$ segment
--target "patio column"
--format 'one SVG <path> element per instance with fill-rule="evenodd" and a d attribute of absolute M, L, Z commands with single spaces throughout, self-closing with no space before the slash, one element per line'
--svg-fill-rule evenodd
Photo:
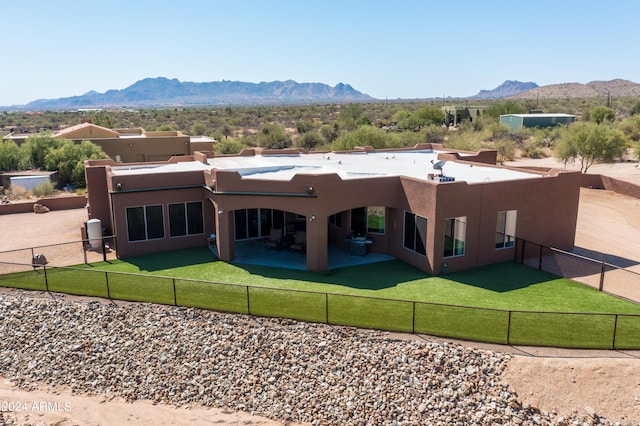
<path fill-rule="evenodd" d="M 217 215 L 216 222 L 216 228 L 218 256 L 220 260 L 227 261 L 231 261 L 235 258 L 234 232 L 233 211 L 228 211 L 218 208 L 215 214 Z"/>
<path fill-rule="evenodd" d="M 328 269 L 328 221 L 326 216 L 322 215 L 314 215 L 312 214 L 307 217 L 306 234 L 306 254 L 307 270 L 312 271 L 324 271 Z"/>

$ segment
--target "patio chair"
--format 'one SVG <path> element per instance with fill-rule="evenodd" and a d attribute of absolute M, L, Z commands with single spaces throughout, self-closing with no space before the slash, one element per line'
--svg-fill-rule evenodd
<path fill-rule="evenodd" d="M 306 248 L 306 233 L 305 231 L 301 231 L 297 230 L 295 234 L 295 239 L 293 243 L 289 246 L 290 250 L 295 251 L 305 252 Z"/>
<path fill-rule="evenodd" d="M 269 238 L 264 243 L 266 249 L 274 248 L 278 251 L 282 245 L 282 228 L 272 228 L 270 232 Z"/>

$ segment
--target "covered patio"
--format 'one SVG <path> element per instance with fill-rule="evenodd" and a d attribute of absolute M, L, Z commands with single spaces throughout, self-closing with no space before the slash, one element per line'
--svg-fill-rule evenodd
<path fill-rule="evenodd" d="M 279 250 L 273 249 L 265 249 L 265 239 L 258 239 L 246 241 L 235 242 L 235 259 L 230 263 L 237 264 L 247 264 L 299 270 L 307 270 L 306 253 L 296 252 L 283 248 Z M 334 269 L 386 261 L 393 260 L 392 256 L 380 253 L 368 253 L 364 256 L 349 255 L 351 254 L 335 244 L 328 244 L 328 269 Z M 210 249 L 217 255 L 217 251 L 215 246 Z"/>

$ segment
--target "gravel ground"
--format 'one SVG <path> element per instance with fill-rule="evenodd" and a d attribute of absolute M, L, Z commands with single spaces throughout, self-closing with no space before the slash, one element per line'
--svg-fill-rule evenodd
<path fill-rule="evenodd" d="M 182 406 L 202 405 L 243 411 L 288 423 L 292 422 L 316 425 L 474 425 L 507 424 L 533 425 L 546 424 L 612 424 L 596 413 L 560 418 L 523 403 L 501 376 L 511 355 L 495 351 L 476 349 L 453 343 L 392 339 L 388 333 L 350 328 L 308 324 L 289 320 L 268 319 L 146 304 L 128 304 L 121 306 L 106 303 L 66 301 L 0 294 L 0 333 L 3 337 L 0 353 L 0 372 L 20 389 L 35 389 L 39 386 L 68 387 L 74 394 L 103 395 L 107 398 L 146 399 L 155 403 Z M 11 413 L 3 413 L 5 424 L 12 424 Z"/>

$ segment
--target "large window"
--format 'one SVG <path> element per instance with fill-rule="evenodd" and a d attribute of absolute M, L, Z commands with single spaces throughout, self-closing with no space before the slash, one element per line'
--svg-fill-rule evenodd
<path fill-rule="evenodd" d="M 385 207 L 377 207 L 364 207 L 356 208 L 351 210 L 351 231 L 357 235 L 364 235 L 367 233 L 378 233 L 383 234 L 385 230 Z"/>
<path fill-rule="evenodd" d="M 249 209 L 236 210 L 234 213 L 235 235 L 235 240 L 242 240 L 253 239 L 268 236 L 272 228 L 284 228 L 284 212 L 279 210 L 253 208 Z"/>
<path fill-rule="evenodd" d="M 130 242 L 164 238 L 164 232 L 163 209 L 162 205 L 150 205 L 152 206 L 134 207 L 130 207 L 126 209 L 128 239 Z"/>
<path fill-rule="evenodd" d="M 457 217 L 445 219 L 444 251 L 442 256 L 447 257 L 460 256 L 464 255 L 466 238 L 466 227 L 467 217 Z"/>
<path fill-rule="evenodd" d="M 188 203 L 168 204 L 170 237 L 200 234 L 204 233 L 203 210 L 203 206 L 202 202 L 186 202 Z"/>
<path fill-rule="evenodd" d="M 512 247 L 515 245 L 515 239 L 517 210 L 511 210 L 509 211 L 501 211 L 497 213 L 496 236 L 495 245 L 496 249 Z"/>
<path fill-rule="evenodd" d="M 426 255 L 427 219 L 409 212 L 404 212 L 404 247 L 408 249 L 424 255 Z"/>

